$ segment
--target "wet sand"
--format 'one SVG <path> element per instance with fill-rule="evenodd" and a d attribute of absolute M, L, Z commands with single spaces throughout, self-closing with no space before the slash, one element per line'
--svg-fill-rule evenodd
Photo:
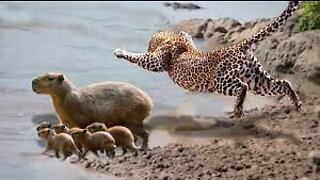
<path fill-rule="evenodd" d="M 277 105 L 267 106 L 259 110 L 253 110 L 247 113 L 243 119 L 209 118 L 213 121 L 219 122 L 212 126 L 206 126 L 205 130 L 192 131 L 191 137 L 197 136 L 201 137 L 202 131 L 213 131 L 212 135 L 207 132 L 203 135 L 211 137 L 211 141 L 203 144 L 199 143 L 188 145 L 184 144 L 188 139 L 178 143 L 171 143 L 163 147 L 158 146 L 153 148 L 149 151 L 139 153 L 138 157 L 134 157 L 129 154 L 117 157 L 111 162 L 103 163 L 90 159 L 82 162 L 81 167 L 90 169 L 128 179 L 292 179 L 313 178 L 313 169 L 312 164 L 308 157 L 309 152 L 319 149 L 320 145 L 320 114 L 315 114 L 315 107 L 320 107 L 320 97 L 310 95 L 304 98 L 303 113 L 297 114 L 285 100 Z M 176 130 L 171 133 L 183 134 L 186 138 L 189 130 Z M 225 128 L 226 131 L 218 136 L 216 130 Z"/>

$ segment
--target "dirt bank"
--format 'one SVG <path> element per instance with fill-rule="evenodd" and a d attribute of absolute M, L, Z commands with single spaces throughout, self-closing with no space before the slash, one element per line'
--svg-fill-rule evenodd
<path fill-rule="evenodd" d="M 320 101 L 319 97 L 313 96 L 308 96 L 304 98 L 304 106 L 302 114 L 298 114 L 289 107 L 286 100 L 282 101 L 276 106 L 269 106 L 259 110 L 253 110 L 247 113 L 244 119 L 230 119 L 226 118 L 221 120 L 234 129 L 242 129 L 247 131 L 246 135 L 240 134 L 238 138 L 212 138 L 212 142 L 204 145 L 184 146 L 180 144 L 173 144 L 163 147 L 157 147 L 153 148 L 149 151 L 139 153 L 138 157 L 134 157 L 129 154 L 117 157 L 113 160 L 106 163 L 99 162 L 92 159 L 84 161 L 79 165 L 81 166 L 128 179 L 268 179 L 298 179 L 306 177 L 311 178 L 312 172 L 312 165 L 308 157 L 309 152 L 320 148 L 320 130 L 319 126 L 320 116 L 315 113 L 315 107 L 320 106 Z"/>

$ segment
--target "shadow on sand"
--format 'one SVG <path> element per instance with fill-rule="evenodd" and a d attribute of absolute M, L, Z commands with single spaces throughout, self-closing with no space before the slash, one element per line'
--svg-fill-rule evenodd
<path fill-rule="evenodd" d="M 189 137 L 212 138 L 216 137 L 221 138 L 243 138 L 247 137 L 262 138 L 270 139 L 283 138 L 295 144 L 300 144 L 302 141 L 293 134 L 282 132 L 284 131 L 273 130 L 256 124 L 260 121 L 264 121 L 272 119 L 274 116 L 284 114 L 286 109 L 282 110 L 276 110 L 269 112 L 252 112 L 246 115 L 240 119 L 233 119 L 226 117 L 211 117 L 189 116 L 158 116 L 152 117 L 146 122 L 146 126 L 149 130 L 156 129 L 166 130 L 171 133 L 169 134 Z"/>

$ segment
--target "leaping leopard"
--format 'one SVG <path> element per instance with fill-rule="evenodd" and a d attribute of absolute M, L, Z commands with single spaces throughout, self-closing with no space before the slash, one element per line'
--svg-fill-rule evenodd
<path fill-rule="evenodd" d="M 258 43 L 278 30 L 299 6 L 299 1 L 290 1 L 286 9 L 272 22 L 260 30 L 253 36 L 235 45 L 210 52 L 205 52 L 198 50 L 194 44 L 190 35 L 186 33 L 182 32 L 175 34 L 171 32 L 161 32 L 154 34 L 150 41 L 147 53 L 134 53 L 119 49 L 114 50 L 115 56 L 126 60 L 150 71 L 157 72 L 162 72 L 166 71 L 172 80 L 179 86 L 189 91 L 193 91 L 211 93 L 215 92 L 226 95 L 233 96 L 237 96 L 234 112 L 234 117 L 239 117 L 243 116 L 243 104 L 248 90 L 255 94 L 263 96 L 268 95 L 287 95 L 294 105 L 296 110 L 300 112 L 302 107 L 302 103 L 296 93 L 293 89 L 289 81 L 284 80 L 273 79 L 257 60 L 255 56 L 253 47 Z"/>

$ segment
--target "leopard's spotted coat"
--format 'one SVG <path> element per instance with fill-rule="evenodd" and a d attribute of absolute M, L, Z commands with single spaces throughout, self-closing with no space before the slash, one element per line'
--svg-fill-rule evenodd
<path fill-rule="evenodd" d="M 204 52 L 197 49 L 192 40 L 191 36 L 186 33 L 182 32 L 175 34 L 171 32 L 159 32 L 154 35 L 149 43 L 148 53 L 138 53 L 128 52 L 117 48 L 114 53 L 118 58 L 122 58 L 136 64 L 141 67 L 151 71 L 158 72 L 166 71 L 175 83 L 189 91 L 207 92 L 208 93 L 217 92 L 221 94 L 232 96 L 237 96 L 237 99 L 234 111 L 236 117 L 242 117 L 243 104 L 248 90 L 258 95 L 288 95 L 291 101 L 294 105 L 297 111 L 301 111 L 302 103 L 296 93 L 293 89 L 289 81 L 285 80 L 280 80 L 272 78 L 257 60 L 253 51 L 253 46 L 278 30 L 292 14 L 298 8 L 299 2 L 295 1 L 290 1 L 286 9 L 271 23 L 262 29 L 253 36 L 236 45 L 230 47 L 226 47 L 212 52 Z"/>

